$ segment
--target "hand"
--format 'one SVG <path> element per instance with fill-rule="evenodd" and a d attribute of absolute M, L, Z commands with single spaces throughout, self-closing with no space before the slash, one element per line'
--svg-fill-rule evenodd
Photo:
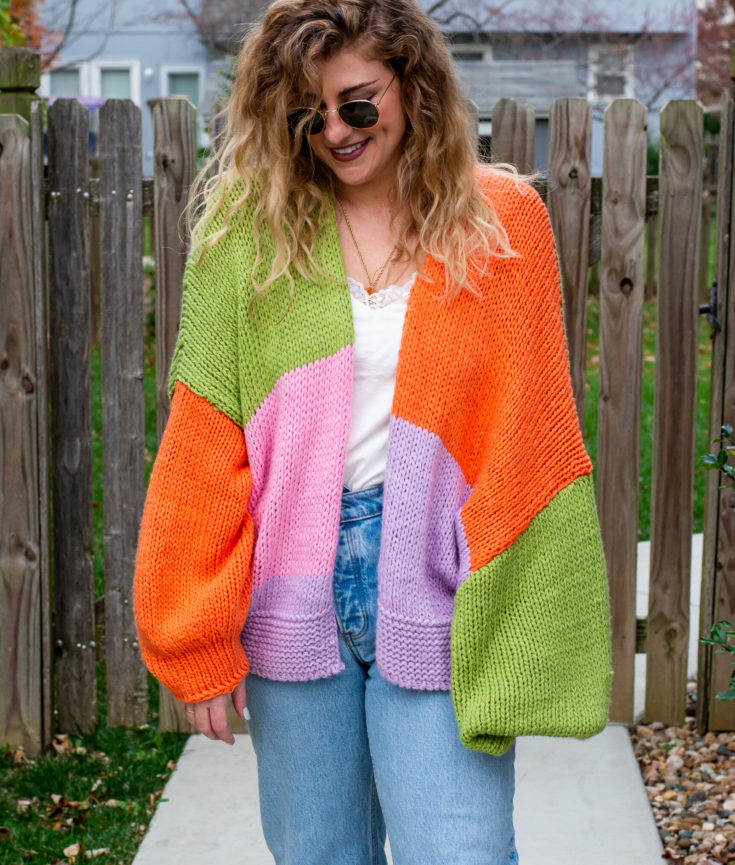
<path fill-rule="evenodd" d="M 230 730 L 227 719 L 227 708 L 228 694 L 221 694 L 209 699 L 193 703 L 179 702 L 189 721 L 199 732 L 213 740 L 221 740 L 231 745 L 235 742 L 234 736 Z M 241 718 L 246 710 L 246 686 L 244 678 L 232 691 L 231 698 L 237 713 Z"/>

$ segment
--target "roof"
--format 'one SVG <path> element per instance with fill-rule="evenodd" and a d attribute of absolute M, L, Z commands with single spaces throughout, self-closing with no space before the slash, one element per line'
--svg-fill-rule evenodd
<path fill-rule="evenodd" d="M 586 90 L 579 78 L 578 65 L 572 61 L 541 61 L 530 63 L 526 61 L 505 61 L 492 63 L 456 62 L 455 67 L 465 95 L 476 104 L 481 119 L 489 118 L 495 103 L 502 98 L 522 98 L 528 100 L 540 114 L 548 113 L 551 102 L 558 97 L 586 95 Z"/>
<path fill-rule="evenodd" d="M 431 14 L 446 33 L 479 31 L 489 33 L 512 32 L 585 32 L 629 33 L 652 32 L 670 33 L 693 32 L 697 15 L 696 0 L 570 0 L 513 0 L 492 4 L 479 0 L 417 0 L 420 7 Z"/>

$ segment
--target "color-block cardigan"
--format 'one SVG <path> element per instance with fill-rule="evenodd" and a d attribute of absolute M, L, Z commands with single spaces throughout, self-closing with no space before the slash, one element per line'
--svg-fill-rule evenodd
<path fill-rule="evenodd" d="M 406 689 L 451 689 L 462 742 L 473 749 L 502 754 L 518 734 L 588 736 L 605 726 L 611 674 L 607 585 L 588 457 L 581 440 L 569 376 L 555 248 L 546 209 L 535 191 L 488 171 L 481 179 L 518 257 L 492 260 L 478 295 L 465 291 L 451 303 L 443 301 L 444 269 L 430 257 L 411 290 L 401 343 L 390 425 L 378 580 L 377 663 L 385 678 Z M 353 322 L 333 208 L 315 249 L 318 261 L 332 278 L 310 283 L 296 274 L 293 304 L 285 280 L 275 284 L 249 315 L 255 247 L 244 218 L 196 264 L 192 255 L 186 269 L 180 330 L 171 370 L 172 409 L 153 470 L 141 529 L 135 585 L 135 608 L 141 649 L 148 668 L 180 699 L 194 702 L 231 690 L 248 671 L 275 680 L 307 680 L 336 674 L 342 667 L 331 591 L 350 410 Z"/>

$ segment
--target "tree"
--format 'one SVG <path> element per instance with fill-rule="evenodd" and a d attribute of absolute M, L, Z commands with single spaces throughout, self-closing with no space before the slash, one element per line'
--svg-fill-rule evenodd
<path fill-rule="evenodd" d="M 26 45 L 40 51 L 42 46 L 44 32 L 39 21 L 36 8 L 39 0 L 0 0 L 0 35 L 3 45 Z"/>
<path fill-rule="evenodd" d="M 723 89 L 730 85 L 730 41 L 735 39 L 735 0 L 708 0 L 700 10 L 698 24 L 697 66 L 697 96 L 707 106 L 719 105 L 720 96 Z"/>

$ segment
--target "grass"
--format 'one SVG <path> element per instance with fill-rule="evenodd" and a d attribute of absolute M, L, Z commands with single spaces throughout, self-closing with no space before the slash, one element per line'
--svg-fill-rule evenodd
<path fill-rule="evenodd" d="M 26 863 L 53 865 L 91 861 L 100 865 L 128 865 L 132 862 L 165 783 L 179 756 L 186 737 L 179 734 L 161 733 L 152 725 L 135 730 L 108 729 L 101 725 L 95 734 L 76 737 L 56 736 L 52 749 L 31 761 L 20 751 L 15 753 L 7 746 L 0 748 L 0 864 L 7 865 Z"/>

